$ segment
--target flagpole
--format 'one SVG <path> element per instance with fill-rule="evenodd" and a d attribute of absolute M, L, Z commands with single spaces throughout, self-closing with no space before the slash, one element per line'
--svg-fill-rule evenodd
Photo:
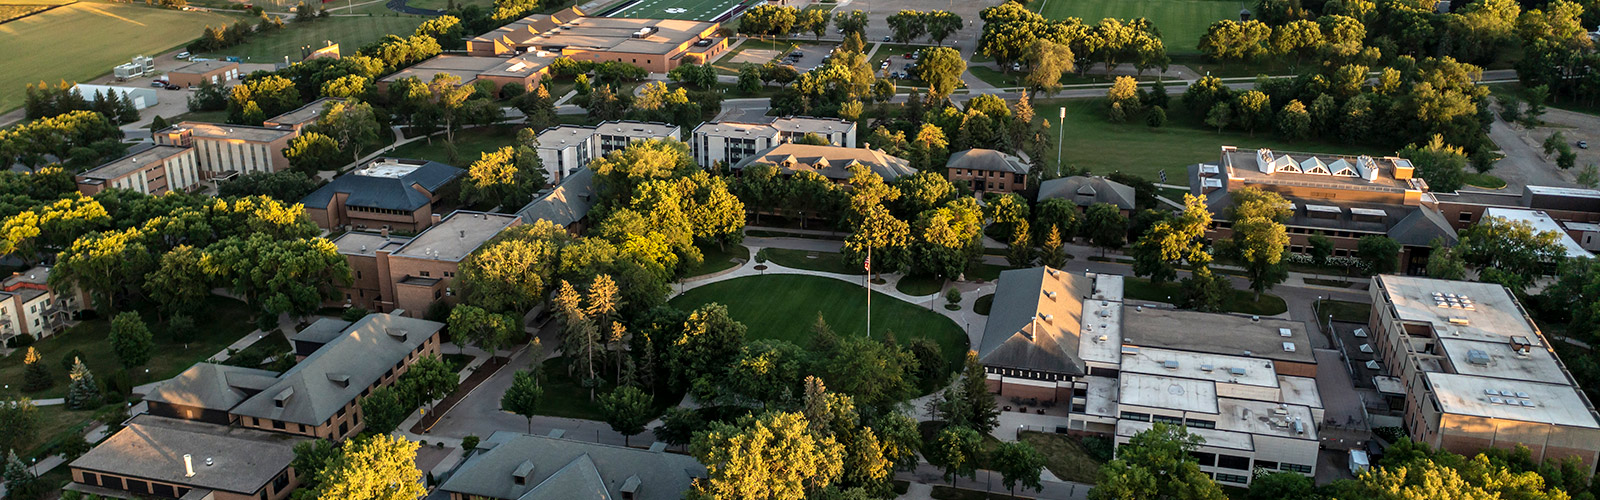
<path fill-rule="evenodd" d="M 866 321 L 867 337 L 871 339 L 871 282 L 872 278 L 871 265 L 871 253 L 872 247 L 868 246 L 868 255 L 865 263 L 867 284 Z"/>

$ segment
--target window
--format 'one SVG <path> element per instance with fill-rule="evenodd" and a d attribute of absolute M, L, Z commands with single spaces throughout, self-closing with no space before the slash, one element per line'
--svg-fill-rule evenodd
<path fill-rule="evenodd" d="M 144 481 L 135 479 L 127 479 L 127 486 L 126 490 L 134 493 L 143 494 L 149 494 L 150 492 L 148 483 Z"/>
<path fill-rule="evenodd" d="M 92 486 L 99 486 L 99 477 L 96 473 L 84 472 L 83 475 L 83 483 Z"/>
<path fill-rule="evenodd" d="M 1178 425 L 1180 426 L 1184 424 L 1184 419 L 1180 417 L 1175 417 L 1159 415 L 1152 415 L 1152 421 L 1156 423 L 1163 423 L 1171 425 Z"/>
<path fill-rule="evenodd" d="M 1201 466 L 1214 466 L 1215 464 L 1216 455 L 1211 453 L 1193 451 L 1188 454 L 1195 459 Z"/>
<path fill-rule="evenodd" d="M 1213 429 L 1215 428 L 1215 422 L 1206 420 L 1192 419 L 1185 419 L 1185 425 L 1192 428 Z"/>
<path fill-rule="evenodd" d="M 1312 466 L 1306 465 L 1287 463 L 1282 463 L 1280 466 L 1280 470 L 1291 472 L 1296 472 L 1304 474 L 1311 474 L 1313 470 Z"/>
<path fill-rule="evenodd" d="M 1250 458 L 1219 454 L 1218 456 L 1217 467 L 1239 470 L 1250 470 Z"/>
<path fill-rule="evenodd" d="M 1473 214 L 1469 212 L 1462 212 L 1458 214 L 1458 222 L 1472 222 Z"/>
<path fill-rule="evenodd" d="M 421 271 L 420 274 L 423 277 L 430 277 L 430 272 L 428 271 Z"/>
<path fill-rule="evenodd" d="M 1270 461 L 1256 460 L 1255 464 L 1256 468 L 1260 469 L 1277 470 L 1279 466 L 1277 462 Z"/>
<path fill-rule="evenodd" d="M 1248 482 L 1248 476 L 1221 473 L 1217 473 L 1215 477 L 1217 481 L 1244 484 Z"/>
<path fill-rule="evenodd" d="M 348 423 L 341 423 L 339 427 L 339 435 L 342 436 L 346 434 L 348 430 Z"/>
<path fill-rule="evenodd" d="M 279 474 L 273 481 L 273 490 L 280 492 L 284 490 L 288 485 L 289 481 L 288 473 L 287 469 L 279 473 Z"/>
<path fill-rule="evenodd" d="M 1123 411 L 1125 412 L 1121 412 L 1120 418 L 1145 422 L 1150 422 L 1150 415 L 1141 413 Z"/>
<path fill-rule="evenodd" d="M 276 420 L 272 422 L 272 428 L 280 430 L 286 430 L 286 426 L 284 422 Z"/>

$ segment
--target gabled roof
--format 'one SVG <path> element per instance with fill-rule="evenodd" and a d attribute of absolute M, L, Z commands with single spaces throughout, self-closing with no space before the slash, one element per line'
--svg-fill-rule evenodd
<path fill-rule="evenodd" d="M 445 492 L 499 499 L 550 500 L 622 498 L 621 492 L 627 485 L 636 487 L 636 500 L 657 500 L 680 499 L 696 477 L 706 477 L 705 467 L 689 456 L 609 445 L 503 431 L 498 431 L 480 443 L 477 449 L 440 488 Z M 524 484 L 517 484 L 514 478 L 518 473 L 526 476 Z"/>
<path fill-rule="evenodd" d="M 1124 210 L 1135 210 L 1136 193 L 1132 187 L 1100 177 L 1080 176 L 1071 176 L 1044 181 L 1040 185 L 1036 200 L 1040 202 L 1054 198 L 1063 198 L 1083 207 L 1098 203 L 1108 203 Z"/>
<path fill-rule="evenodd" d="M 293 446 L 305 438 L 283 434 L 140 414 L 130 420 L 128 425 L 73 462 L 69 467 L 192 487 L 226 491 L 251 496 L 289 467 L 294 457 Z M 187 478 L 183 457 L 190 454 L 195 475 Z"/>
<path fill-rule="evenodd" d="M 144 400 L 213 410 L 226 411 L 233 408 L 249 396 L 270 386 L 275 382 L 279 374 L 271 371 L 207 363 L 197 363 L 177 376 L 162 383 L 145 396 Z"/>
<path fill-rule="evenodd" d="M 1078 356 L 1079 338 L 1081 334 L 1084 297 L 1093 291 L 1093 283 L 1088 277 L 1041 266 L 1035 268 L 1007 270 L 1000 275 L 993 301 L 993 307 L 978 350 L 980 361 L 989 366 L 1042 371 L 1076 376 L 1086 374 L 1084 362 Z"/>
<path fill-rule="evenodd" d="M 517 212 L 524 222 L 530 224 L 542 219 L 547 220 L 564 227 L 580 220 L 587 215 L 597 201 L 593 170 L 585 167 L 569 175 L 556 187 L 550 192 L 529 203 Z"/>
<path fill-rule="evenodd" d="M 739 171 L 751 165 L 764 164 L 778 166 L 781 171 L 789 173 L 810 170 L 834 180 L 845 180 L 850 178 L 848 167 L 854 163 L 865 165 L 885 180 L 892 181 L 900 177 L 916 173 L 906 160 L 886 154 L 882 150 L 784 143 L 772 147 L 744 159 L 732 167 Z"/>
<path fill-rule="evenodd" d="M 373 162 L 369 168 L 375 168 L 380 162 L 401 163 L 415 168 L 401 175 L 368 175 L 364 168 L 336 178 L 304 198 L 301 203 L 308 207 L 317 208 L 327 207 L 337 193 L 347 194 L 345 205 L 350 206 L 407 211 L 415 211 L 428 205 L 431 201 L 430 196 L 417 189 L 433 194 L 463 174 L 464 170 L 438 162 L 415 160 L 403 160 L 383 158 Z"/>
<path fill-rule="evenodd" d="M 1428 246 L 1434 238 L 1440 238 L 1446 246 L 1453 245 L 1458 239 L 1458 235 L 1451 225 L 1439 211 L 1425 207 L 1419 207 L 1396 223 L 1387 232 L 1388 236 L 1403 245 L 1416 246 Z"/>
<path fill-rule="evenodd" d="M 231 413 L 239 415 L 309 425 L 320 425 L 349 403 L 444 326 L 440 323 L 384 313 L 373 313 L 357 322 L 278 378 L 277 382 L 237 406 Z"/>
<path fill-rule="evenodd" d="M 947 168 L 1006 172 L 1021 174 L 1027 173 L 1029 167 L 1018 158 L 995 150 L 975 148 L 958 152 L 951 155 L 947 163 Z"/>

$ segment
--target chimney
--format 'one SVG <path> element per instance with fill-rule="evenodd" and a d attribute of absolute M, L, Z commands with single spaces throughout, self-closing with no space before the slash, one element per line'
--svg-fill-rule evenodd
<path fill-rule="evenodd" d="M 380 229 L 380 235 L 387 241 L 389 238 L 389 229 L 386 225 Z"/>
<path fill-rule="evenodd" d="M 195 473 L 191 454 L 184 454 L 183 458 L 185 470 L 185 477 L 194 477 Z"/>

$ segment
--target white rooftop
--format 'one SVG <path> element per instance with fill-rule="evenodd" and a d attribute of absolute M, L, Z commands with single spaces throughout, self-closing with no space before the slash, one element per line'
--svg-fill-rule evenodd
<path fill-rule="evenodd" d="M 1114 377 L 1086 376 L 1079 379 L 1087 384 L 1086 405 L 1084 413 L 1091 415 L 1107 417 L 1118 417 L 1119 390 L 1121 383 L 1119 379 Z"/>
<path fill-rule="evenodd" d="M 1108 301 L 1119 302 L 1124 299 L 1124 276 L 1113 274 L 1104 274 L 1086 273 L 1086 276 L 1094 279 L 1094 285 L 1093 298 Z"/>
<path fill-rule="evenodd" d="M 1084 324 L 1086 329 L 1079 337 L 1078 353 L 1081 360 L 1113 364 L 1120 363 L 1122 339 L 1122 303 L 1091 299 L 1084 301 Z"/>
<path fill-rule="evenodd" d="M 1455 373 L 1524 381 L 1532 381 L 1559 384 L 1571 383 L 1552 353 L 1543 347 L 1529 347 L 1526 354 L 1522 354 L 1514 349 L 1512 344 L 1504 342 L 1487 342 L 1449 338 L 1442 338 L 1440 343 L 1444 355 L 1448 357 Z"/>
<path fill-rule="evenodd" d="M 1124 372 L 1120 375 L 1119 402 L 1123 405 L 1128 405 L 1152 408 L 1214 414 L 1218 413 L 1218 400 L 1214 383 L 1210 381 L 1175 377 Z"/>
<path fill-rule="evenodd" d="M 1249 385 L 1263 387 L 1277 387 L 1276 371 L 1271 367 L 1272 361 L 1264 359 L 1145 347 L 1140 347 L 1137 354 L 1122 355 L 1121 369 L 1123 373 L 1135 373 L 1186 378 L 1213 382 Z"/>
<path fill-rule="evenodd" d="M 355 175 L 372 177 L 393 178 L 397 179 L 405 176 L 422 167 L 422 164 L 413 163 L 409 164 L 385 159 L 380 159 L 369 164 L 352 172 Z"/>
<path fill-rule="evenodd" d="M 1279 376 L 1278 380 L 1281 391 L 1282 401 L 1291 405 L 1300 405 L 1312 408 L 1324 408 L 1315 379 L 1306 377 L 1286 376 Z"/>
<path fill-rule="evenodd" d="M 1217 401 L 1221 415 L 1217 424 L 1217 430 L 1241 432 L 1254 434 L 1313 440 L 1317 439 L 1316 422 L 1309 408 L 1299 405 L 1283 405 L 1271 402 L 1226 398 L 1222 398 Z"/>
<path fill-rule="evenodd" d="M 1470 375 L 1439 373 L 1426 373 L 1427 381 L 1433 389 L 1443 412 L 1491 418 L 1588 428 L 1600 428 L 1588 405 L 1573 386 L 1490 378 Z M 1494 396 L 1487 392 L 1494 391 Z"/>
<path fill-rule="evenodd" d="M 1510 292 L 1499 284 L 1436 279 L 1410 276 L 1384 275 L 1378 277 L 1400 320 L 1431 323 L 1438 337 L 1501 343 L 1509 342 L 1513 337 L 1525 337 L 1533 346 L 1543 346 L 1543 339 L 1536 334 L 1531 320 L 1526 317 Z M 1472 308 L 1466 309 L 1469 302 Z"/>
<path fill-rule="evenodd" d="M 1537 234 L 1548 231 L 1557 233 L 1559 237 L 1558 242 L 1566 249 L 1567 257 L 1580 257 L 1589 258 L 1593 255 L 1585 249 L 1565 232 L 1564 228 L 1544 211 L 1523 209 L 1515 209 L 1496 207 L 1490 207 L 1485 209 L 1483 217 L 1488 218 L 1492 217 L 1512 221 L 1522 221 L 1528 223 Z"/>
<path fill-rule="evenodd" d="M 1253 437 L 1246 433 L 1213 429 L 1189 428 L 1188 432 L 1203 439 L 1202 446 L 1208 447 L 1232 449 L 1246 451 L 1254 451 Z M 1116 431 L 1118 436 L 1131 437 L 1152 427 L 1152 423 L 1135 420 L 1121 419 L 1117 421 Z"/>

